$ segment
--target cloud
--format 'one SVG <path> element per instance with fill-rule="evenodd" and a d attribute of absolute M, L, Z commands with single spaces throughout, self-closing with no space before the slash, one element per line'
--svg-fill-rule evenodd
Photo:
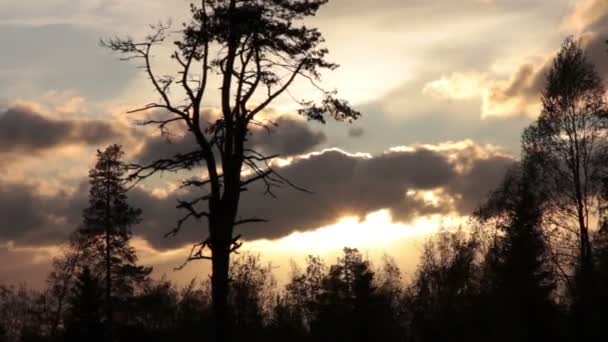
<path fill-rule="evenodd" d="M 78 224 L 80 219 L 78 214 L 84 207 L 83 199 L 85 194 L 71 194 L 64 192 L 47 195 L 43 194 L 36 186 L 27 184 L 17 184 L 0 181 L 0 216 L 2 220 L 0 232 L 0 241 L 17 241 L 32 244 L 53 243 L 63 241 Z"/>
<path fill-rule="evenodd" d="M 459 100 L 469 99 L 477 97 L 483 92 L 486 81 L 486 75 L 479 73 L 463 73 L 455 72 L 448 76 L 443 75 L 441 78 L 427 83 L 423 88 L 422 93 L 439 98 Z"/>
<path fill-rule="evenodd" d="M 268 131 L 264 129 L 258 129 L 254 130 L 248 140 L 251 147 L 258 150 L 267 155 L 274 155 L 289 156 L 307 153 L 327 140 L 326 135 L 322 132 L 313 132 L 307 122 L 303 120 L 285 115 L 278 118 L 275 122 L 276 126 L 270 127 Z"/>
<path fill-rule="evenodd" d="M 295 231 L 307 230 L 333 223 L 338 218 L 349 215 L 363 216 L 367 213 L 388 208 L 397 221 L 408 222 L 419 215 L 455 212 L 466 215 L 476 208 L 489 191 L 496 186 L 513 160 L 487 147 L 478 146 L 469 141 L 458 144 L 445 144 L 439 148 L 435 145 L 423 145 L 392 150 L 377 156 L 353 155 L 337 150 L 329 150 L 297 160 L 281 170 L 281 174 L 298 185 L 314 192 L 312 195 L 289 190 L 277 191 L 278 200 L 261 200 L 256 193 L 261 193 L 262 189 L 252 189 L 243 195 L 242 217 L 255 216 L 270 218 L 270 223 L 243 228 L 243 235 L 250 239 L 263 238 L 277 238 Z M 439 190 L 446 197 L 443 202 L 448 202 L 451 197 L 458 203 L 455 207 L 433 205 L 427 201 L 406 195 L 409 190 L 430 191 Z"/>
<path fill-rule="evenodd" d="M 554 55 L 558 52 L 556 48 L 550 54 L 528 58 L 532 60 L 513 66 L 511 77 L 501 78 L 492 71 L 476 72 L 454 72 L 447 76 L 443 75 L 439 78 L 426 83 L 422 89 L 423 94 L 430 95 L 438 99 L 451 100 L 479 100 L 481 104 L 481 118 L 504 118 L 524 116 L 534 118 L 539 115 L 542 108 L 540 101 L 546 73 L 551 67 Z M 591 62 L 595 64 L 596 68 L 602 77 L 608 77 L 608 57 L 605 32 L 608 32 L 608 2 L 601 0 L 583 0 L 574 3 L 570 14 L 562 21 L 563 35 L 573 34 L 579 39 Z"/>
<path fill-rule="evenodd" d="M 498 80 L 492 79 L 489 73 L 482 73 L 474 72 L 464 73 L 456 72 L 425 84 L 422 93 L 439 99 L 463 101 L 464 100 L 477 100 L 481 102 L 481 118 L 496 117 L 500 118 L 518 116 L 535 117 L 540 112 L 539 99 L 544 80 L 544 72 L 539 71 L 534 64 L 529 63 L 520 66 L 510 79 L 504 80 Z"/>
<path fill-rule="evenodd" d="M 533 64 L 526 63 L 518 67 L 513 77 L 506 81 L 495 81 L 487 95 L 484 99 L 482 112 L 484 116 L 511 116 L 525 113 L 534 117 L 540 114 L 541 107 L 540 102 L 541 93 L 543 88 L 547 71 L 552 67 L 553 56 L 546 58 L 540 62 Z M 608 55 L 605 35 L 608 30 L 608 3 L 604 0 L 583 0 L 575 3 L 571 14 L 563 21 L 563 27 L 567 30 L 574 30 L 575 37 L 579 39 L 590 61 L 595 65 L 598 72 L 605 80 L 608 76 Z"/>
<path fill-rule="evenodd" d="M 359 138 L 363 136 L 365 132 L 365 131 L 362 127 L 358 126 L 357 127 L 353 127 L 348 130 L 348 136 L 351 138 Z"/>
<path fill-rule="evenodd" d="M 487 90 L 482 94 L 482 117 L 509 117 L 513 116 L 526 115 L 530 117 L 536 117 L 540 112 L 540 96 L 544 82 L 544 78 L 546 67 L 550 64 L 545 64 L 539 67 L 532 64 L 524 64 L 516 71 L 510 79 L 506 80 L 489 81 Z"/>
<path fill-rule="evenodd" d="M 90 145 L 95 146 L 117 140 L 122 137 L 122 132 L 116 127 L 107 122 L 96 120 L 63 120 L 46 117 L 30 108 L 22 107 L 12 107 L 0 114 L 0 153 L 36 153 L 66 145 Z"/>
<path fill-rule="evenodd" d="M 608 2 L 601 0 L 581 0 L 576 2 L 575 2 L 573 10 L 571 14 L 564 19 L 563 26 L 566 29 L 570 29 L 582 32 L 586 31 L 591 26 L 604 20 L 607 12 L 608 14 Z"/>
<path fill-rule="evenodd" d="M 299 118 L 289 115 L 282 115 L 277 118 L 272 120 L 272 124 L 268 124 L 267 128 L 263 128 L 256 126 L 253 127 L 246 146 L 268 156 L 277 155 L 284 157 L 302 154 L 309 152 L 328 140 L 323 132 L 312 130 L 311 126 L 305 121 Z M 197 146 L 191 134 L 183 136 L 176 129 L 175 136 L 171 135 L 168 139 L 162 136 L 154 136 L 147 139 L 143 147 L 135 157 L 136 161 L 144 164 L 152 162 L 161 158 L 167 158 L 179 154 L 187 153 L 196 150 Z"/>
<path fill-rule="evenodd" d="M 271 221 L 259 225 L 243 226 L 240 230 L 247 240 L 281 238 L 295 231 L 306 231 L 334 223 L 344 216 L 354 215 L 363 218 L 366 214 L 388 208 L 397 222 L 409 222 L 420 215 L 456 213 L 466 215 L 473 211 L 502 178 L 506 170 L 514 161 L 493 147 L 479 145 L 469 141 L 462 142 L 398 147 L 379 155 L 351 154 L 335 149 L 326 150 L 296 158 L 288 165 L 280 168 L 281 175 L 314 193 L 309 194 L 286 188 L 276 190 L 277 200 L 265 195 L 262 183 L 248 187 L 249 191 L 242 194 L 240 217 L 262 217 Z M 0 214 L 3 219 L 0 241 L 13 241 L 20 244 L 47 244 L 65 239 L 79 224 L 81 212 L 87 205 L 88 185 L 83 182 L 75 191 L 42 196 L 36 187 L 19 184 L 0 184 Z M 143 210 L 143 221 L 134 231 L 156 248 L 173 248 L 197 241 L 205 236 L 204 222 L 190 222 L 177 237 L 165 239 L 163 235 L 175 226 L 176 222 L 184 213 L 175 208 L 178 199 L 190 198 L 196 195 L 183 190 L 171 192 L 161 197 L 143 188 L 135 188 L 129 194 L 130 202 Z M 417 194 L 433 193 L 434 200 Z"/>

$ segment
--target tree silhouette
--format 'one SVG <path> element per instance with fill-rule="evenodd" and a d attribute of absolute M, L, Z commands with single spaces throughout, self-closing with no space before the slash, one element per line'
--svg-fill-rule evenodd
<path fill-rule="evenodd" d="M 475 215 L 484 222 L 492 221 L 498 231 L 493 240 L 485 260 L 484 275 L 482 279 L 481 297 L 485 302 L 486 314 L 484 318 L 492 328 L 490 339 L 497 341 L 536 341 L 554 335 L 556 311 L 553 295 L 555 284 L 553 264 L 542 230 L 543 216 L 546 194 L 542 192 L 541 180 L 536 169 L 539 165 L 528 157 L 509 171 L 502 184 L 490 197 L 486 204 Z"/>
<path fill-rule="evenodd" d="M 246 254 L 236 259 L 235 259 L 231 266 L 230 273 L 230 290 L 229 303 L 231 310 L 231 318 L 235 332 L 235 340 L 244 340 L 248 339 L 257 340 L 264 340 L 264 329 L 269 319 L 273 297 L 273 290 L 275 283 L 272 273 L 271 265 L 262 265 L 259 255 Z"/>
<path fill-rule="evenodd" d="M 130 227 L 140 222 L 141 211 L 128 205 L 124 177 L 126 169 L 124 164 L 120 160 L 123 154 L 120 146 L 112 145 L 103 151 L 98 151 L 96 166 L 90 171 L 89 178 L 90 183 L 89 206 L 83 211 L 83 226 L 79 229 L 80 243 L 84 244 L 83 249 L 91 265 L 98 274 L 104 274 L 105 284 L 105 300 L 106 320 L 108 327 L 109 340 L 112 340 L 114 326 L 114 302 L 117 294 L 129 294 L 132 290 L 133 283 L 143 281 L 150 273 L 151 269 L 135 265 L 137 259 L 134 249 L 128 244 L 131 237 Z"/>
<path fill-rule="evenodd" d="M 559 246 L 561 255 L 570 255 L 571 260 L 576 260 L 571 267 L 577 270 L 573 289 L 575 293 L 574 304 L 581 327 L 587 326 L 592 315 L 593 269 L 594 261 L 590 233 L 590 221 L 597 210 L 597 202 L 601 187 L 599 181 L 605 173 L 605 166 L 601 161 L 604 153 L 608 119 L 604 85 L 593 65 L 588 59 L 582 47 L 572 38 L 567 38 L 548 73 L 542 98 L 543 110 L 538 120 L 524 131 L 523 147 L 526 155 L 537 155 L 541 168 L 541 177 L 550 201 L 551 225 L 561 232 L 550 235 L 560 239 L 553 244 Z M 578 252 L 574 255 L 570 253 L 573 249 Z M 590 329 L 582 328 L 585 332 Z"/>
<path fill-rule="evenodd" d="M 83 257 L 83 251 L 84 243 L 82 243 L 80 234 L 77 230 L 70 237 L 68 246 L 63 250 L 61 255 L 53 259 L 52 265 L 52 269 L 47 278 L 47 297 L 49 302 L 52 319 L 51 326 L 51 337 L 56 338 L 63 323 L 64 316 L 67 298 L 78 274 L 82 272 L 84 266 Z"/>
<path fill-rule="evenodd" d="M 373 281 L 374 274 L 368 261 L 364 259 L 357 249 L 345 248 L 342 256 L 335 265 L 330 266 L 328 274 L 322 280 L 322 290 L 319 305 L 319 313 L 312 326 L 312 337 L 320 341 L 345 340 L 364 341 L 370 339 L 375 331 L 371 326 L 372 303 L 375 289 Z"/>
<path fill-rule="evenodd" d="M 200 338 L 201 331 L 213 333 L 212 321 L 211 298 L 210 292 L 208 284 L 204 284 L 203 288 L 197 288 L 193 280 L 189 285 L 180 292 L 180 300 L 178 304 L 175 331 L 179 340 L 186 340 L 196 338 Z"/>
<path fill-rule="evenodd" d="M 270 334 L 274 340 L 287 339 L 298 341 L 332 341 L 341 340 L 364 341 L 378 340 L 387 341 L 402 341 L 405 337 L 405 325 L 401 320 L 405 318 L 400 312 L 402 287 L 398 268 L 394 264 L 387 261 L 380 272 L 382 276 L 377 279 L 369 261 L 364 258 L 357 249 L 345 248 L 343 254 L 333 266 L 327 267 L 319 257 L 308 256 L 306 269 L 302 272 L 295 269 L 290 282 L 275 303 L 269 326 Z"/>
<path fill-rule="evenodd" d="M 178 207 L 185 210 L 185 214 L 171 234 L 177 234 L 187 219 L 206 219 L 209 236 L 195 246 L 188 260 L 210 259 L 212 263 L 212 293 L 218 340 L 230 342 L 228 303 L 230 254 L 240 246 L 239 236 L 233 236 L 235 226 L 265 221 L 260 218 L 240 218 L 238 214 L 241 193 L 255 182 L 262 182 L 270 195 L 274 186 L 294 185 L 274 171 L 269 162 L 274 156 L 263 155 L 247 144 L 247 138 L 253 125 L 271 129 L 273 123 L 259 117 L 278 97 L 290 94 L 288 90 L 297 78 L 307 81 L 320 91 L 321 101 L 307 100 L 296 101 L 302 108 L 298 111 L 311 120 L 325 122 L 325 116 L 329 115 L 338 120 L 353 120 L 361 115 L 345 102 L 335 97 L 335 91 L 324 91 L 317 83 L 323 69 L 333 70 L 338 66 L 326 60 L 327 50 L 321 46 L 324 41 L 320 31 L 301 25 L 300 20 L 314 15 L 327 0 L 202 0 L 200 6 L 191 5 L 192 20 L 185 24 L 175 44 L 175 51 L 171 56 L 180 71 L 176 76 L 160 76 L 152 66 L 152 50 L 168 38 L 169 26 L 161 24 L 154 27 L 154 32 L 141 42 L 118 38 L 102 41 L 103 45 L 124 55 L 124 59 L 139 59 L 160 100 L 130 112 L 162 111 L 160 117 L 143 120 L 143 125 L 156 125 L 166 134 L 171 126 L 182 125 L 197 144 L 196 150 L 137 167 L 132 179 L 144 179 L 159 171 L 176 171 L 204 165 L 206 178 L 185 180 L 183 186 L 198 188 L 199 194 L 192 199 L 180 201 Z M 220 115 L 208 115 L 208 107 L 212 104 L 210 88 L 216 79 L 220 89 L 219 99 Z M 208 208 L 201 209 L 205 201 Z"/>
<path fill-rule="evenodd" d="M 69 317 L 67 321 L 66 338 L 69 341 L 106 341 L 103 321 L 104 289 L 100 282 L 93 274 L 87 266 L 78 276 L 69 299 Z"/>
<path fill-rule="evenodd" d="M 376 288 L 370 314 L 373 329 L 375 329 L 374 339 L 386 341 L 407 341 L 409 330 L 409 317 L 405 305 L 406 302 L 404 284 L 402 277 L 401 271 L 395 260 L 388 256 L 384 256 L 381 269 L 375 272 L 375 280 Z"/>
<path fill-rule="evenodd" d="M 290 283 L 286 285 L 285 291 L 277 308 L 282 312 L 280 313 L 275 313 L 275 321 L 278 317 L 282 321 L 274 323 L 290 326 L 290 330 L 300 334 L 303 330 L 307 335 L 312 329 L 313 322 L 317 321 L 320 313 L 320 302 L 323 289 L 323 282 L 326 275 L 327 269 L 323 261 L 318 256 L 308 256 L 306 262 L 306 268 L 303 273 L 294 268 Z M 277 316 L 282 313 L 287 315 Z"/>
<path fill-rule="evenodd" d="M 480 329 L 472 324 L 473 314 L 473 299 L 477 296 L 478 286 L 478 266 L 475 261 L 478 247 L 478 241 L 465 235 L 461 230 L 457 232 L 441 232 L 437 238 L 426 243 L 424 247 L 420 263 L 415 276 L 408 290 L 409 294 L 408 308 L 411 312 L 412 320 L 412 333 L 417 341 L 469 341 L 474 334 L 473 329 Z"/>
<path fill-rule="evenodd" d="M 180 299 L 179 294 L 174 284 L 164 279 L 154 282 L 148 282 L 137 296 L 132 300 L 131 309 L 129 312 L 129 316 L 133 317 L 130 330 L 138 330 L 141 332 L 137 334 L 132 333 L 130 338 L 143 338 L 147 340 L 165 340 L 169 338 L 174 334 L 177 321 L 177 312 Z"/>

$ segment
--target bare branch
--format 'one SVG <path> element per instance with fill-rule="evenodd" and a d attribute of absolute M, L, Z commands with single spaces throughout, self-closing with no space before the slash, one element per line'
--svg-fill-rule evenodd
<path fill-rule="evenodd" d="M 268 223 L 269 221 L 265 219 L 255 218 L 251 218 L 249 219 L 245 219 L 239 220 L 234 222 L 234 226 L 242 225 L 252 223 Z"/>

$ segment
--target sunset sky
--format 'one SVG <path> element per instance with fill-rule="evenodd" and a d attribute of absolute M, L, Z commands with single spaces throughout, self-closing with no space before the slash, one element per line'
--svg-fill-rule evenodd
<path fill-rule="evenodd" d="M 308 25 L 320 27 L 330 51 L 330 58 L 342 67 L 322 77 L 327 88 L 337 88 L 364 116 L 352 124 L 329 122 L 325 125 L 309 123 L 296 115 L 291 99 L 282 97 L 267 114 L 280 124 L 274 135 L 255 133 L 250 143 L 265 152 L 284 156 L 277 161 L 283 176 L 315 193 L 308 194 L 288 189 L 278 191 L 278 200 L 263 195 L 262 188 L 245 193 L 242 203 L 242 215 L 269 218 L 270 223 L 247 227 L 241 231 L 246 241 L 244 249 L 258 253 L 277 267 L 278 277 L 288 275 L 292 259 L 297 262 L 310 253 L 333 258 L 343 246 L 357 247 L 375 261 L 389 253 L 408 271 L 414 267 L 421 242 L 441 227 L 449 228 L 467 224 L 467 217 L 502 178 L 506 169 L 518 158 L 520 133 L 539 113 L 539 98 L 547 65 L 568 34 L 580 38 L 601 75 L 608 78 L 608 56 L 601 32 L 608 33 L 608 0 L 331 0 Z M 116 35 L 145 36 L 149 24 L 170 19 L 176 28 L 188 18 L 188 0 L 0 0 L 0 261 L 0 282 L 43 284 L 53 256 L 58 254 L 69 233 L 78 227 L 88 197 L 87 171 L 95 164 L 95 150 L 116 142 L 125 146 L 127 160 L 143 162 L 181 150 L 189 141 L 166 143 L 156 132 L 135 127 L 126 111 L 155 100 L 156 96 L 141 71 L 99 46 L 99 39 Z M 205 230 L 194 222 L 175 238 L 163 238 L 180 216 L 176 206 L 178 175 L 165 175 L 143 183 L 129 193 L 132 204 L 143 209 L 143 222 L 133 229 L 141 263 L 155 266 L 156 274 L 182 282 L 205 275 L 209 265 L 199 261 L 179 272 L 172 271 L 187 257 L 189 243 L 203 239 Z M 158 70 L 172 70 L 167 50 L 156 53 Z M 310 95 L 310 87 L 298 82 L 293 91 L 299 98 Z M 211 98 L 207 104 L 212 111 L 215 99 Z"/>

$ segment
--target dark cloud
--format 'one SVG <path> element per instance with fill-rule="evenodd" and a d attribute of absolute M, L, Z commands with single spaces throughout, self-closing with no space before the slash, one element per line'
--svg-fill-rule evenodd
<path fill-rule="evenodd" d="M 0 153 L 33 153 L 69 144 L 97 145 L 117 140 L 122 134 L 113 126 L 106 122 L 90 120 L 84 121 L 50 119 L 30 109 L 22 107 L 14 107 L 0 114 Z"/>
<path fill-rule="evenodd" d="M 527 99 L 532 98 L 536 99 L 541 92 L 544 84 L 544 76 L 546 72 L 548 63 L 538 68 L 532 64 L 524 64 L 517 70 L 511 80 L 502 87 L 498 87 L 494 88 L 492 94 L 490 95 L 492 100 L 498 101 L 517 96 L 522 96 Z"/>
<path fill-rule="evenodd" d="M 0 182 L 0 241 L 13 240 L 30 244 L 42 244 L 58 242 L 64 240 L 79 223 L 79 214 L 84 207 L 85 192 L 79 190 L 73 195 L 65 193 L 59 193 L 52 195 L 43 195 L 34 185 L 18 184 Z"/>
<path fill-rule="evenodd" d="M 363 136 L 365 132 L 365 130 L 361 127 L 353 127 L 348 130 L 348 136 L 352 138 L 359 138 Z"/>
<path fill-rule="evenodd" d="M 305 121 L 287 116 L 281 116 L 274 122 L 277 126 L 270 126 L 269 130 L 263 129 L 258 129 L 252 132 L 248 140 L 251 147 L 258 150 L 267 155 L 274 155 L 289 156 L 301 154 L 311 151 L 312 149 L 325 142 L 327 139 L 324 133 L 312 131 L 308 123 Z"/>
<path fill-rule="evenodd" d="M 247 143 L 249 147 L 265 155 L 271 155 L 290 156 L 302 154 L 312 151 L 313 149 L 326 141 L 326 137 L 324 133 L 312 130 L 309 124 L 305 121 L 289 116 L 281 116 L 273 123 L 276 125 L 268 125 L 268 129 L 262 128 L 256 128 L 252 130 Z M 138 163 L 149 163 L 158 159 L 171 157 L 177 154 L 190 152 L 196 150 L 197 146 L 192 136 L 189 134 L 185 136 L 172 136 L 168 137 L 158 136 L 148 138 L 143 148 L 135 158 Z"/>
<path fill-rule="evenodd" d="M 333 223 L 337 218 L 351 214 L 362 216 L 368 213 L 388 207 L 397 221 L 407 222 L 420 214 L 446 213 L 453 209 L 448 206 L 436 206 L 421 199 L 404 195 L 409 190 L 428 190 L 443 189 L 444 193 L 456 201 L 456 209 L 462 214 L 469 214 L 500 181 L 509 165 L 513 163 L 512 159 L 497 155 L 483 158 L 473 157 L 465 171 L 458 171 L 459 163 L 453 161 L 454 155 L 469 154 L 468 150 L 444 152 L 435 151 L 425 148 L 418 148 L 410 151 L 386 153 L 372 158 L 351 156 L 335 150 L 326 152 L 308 159 L 302 159 L 281 170 L 282 175 L 315 194 L 307 194 L 291 190 L 278 191 L 278 200 L 260 200 L 255 192 L 261 193 L 262 189 L 253 190 L 244 194 L 241 214 L 245 217 L 249 216 L 266 217 L 270 219 L 270 223 L 243 228 L 243 235 L 250 239 L 263 238 L 277 238 L 298 230 L 306 230 Z"/>
<path fill-rule="evenodd" d="M 280 170 L 282 176 L 313 192 L 309 194 L 288 188 L 276 189 L 277 199 L 265 195 L 262 184 L 251 185 L 248 192 L 243 193 L 240 214 L 242 218 L 257 217 L 269 219 L 268 223 L 241 227 L 240 231 L 246 239 L 273 239 L 285 236 L 295 231 L 305 231 L 333 223 L 344 215 L 355 215 L 362 217 L 371 212 L 386 208 L 390 209 L 396 221 L 407 222 L 420 215 L 443 214 L 454 211 L 464 215 L 471 213 L 500 182 L 513 159 L 496 154 L 482 155 L 476 154 L 474 148 L 456 149 L 438 151 L 423 147 L 410 150 L 386 153 L 375 157 L 350 155 L 338 150 L 330 150 L 298 160 Z M 161 199 L 157 198 L 142 190 L 134 190 L 130 195 L 133 203 L 144 209 L 144 221 L 136 230 L 155 246 L 162 248 L 179 246 L 202 239 L 206 233 L 202 228 L 205 222 L 190 222 L 177 237 L 163 238 L 164 233 L 171 229 L 181 213 L 175 207 L 178 198 L 193 197 L 187 193 L 173 194 Z M 445 201 L 437 205 L 416 197 L 406 196 L 408 190 L 420 191 L 442 189 L 441 195 Z"/>
<path fill-rule="evenodd" d="M 469 214 L 501 180 L 506 169 L 513 163 L 512 159 L 489 152 L 485 155 L 477 153 L 473 145 L 468 148 L 456 148 L 440 150 L 424 147 L 385 153 L 374 157 L 349 155 L 338 150 L 330 150 L 299 159 L 282 169 L 280 174 L 314 193 L 309 194 L 286 188 L 276 190 L 277 199 L 264 195 L 262 184 L 255 185 L 243 194 L 240 213 L 243 218 L 258 217 L 269 219 L 269 223 L 245 226 L 240 229 L 246 239 L 279 238 L 296 231 L 308 230 L 332 223 L 345 215 L 357 215 L 361 217 L 370 212 L 386 208 L 390 209 L 396 221 L 407 222 L 419 215 L 447 213 L 454 210 L 462 214 Z M 41 244 L 63 240 L 80 222 L 80 215 L 87 202 L 88 186 L 84 183 L 72 195 L 60 194 L 53 196 L 40 195 L 33 186 L 0 184 L 0 214 L 3 218 L 0 241 L 12 240 L 26 244 Z M 164 248 L 179 246 L 205 238 L 204 222 L 190 222 L 176 238 L 163 238 L 164 234 L 175 226 L 177 220 L 184 213 L 175 208 L 178 198 L 188 198 L 194 195 L 180 191 L 161 198 L 137 188 L 128 193 L 133 205 L 143 209 L 144 220 L 135 230 L 136 234 L 143 236 L 155 247 Z M 407 191 L 435 190 L 440 189 L 445 201 L 437 205 L 416 197 L 406 196 Z M 451 198 L 456 205 L 449 205 Z"/>
<path fill-rule="evenodd" d="M 189 135 L 185 137 L 172 138 L 161 136 L 156 136 L 147 138 L 142 150 L 136 155 L 135 160 L 137 163 L 148 164 L 160 159 L 167 158 L 180 154 L 191 152 L 197 149 L 194 139 Z"/>

